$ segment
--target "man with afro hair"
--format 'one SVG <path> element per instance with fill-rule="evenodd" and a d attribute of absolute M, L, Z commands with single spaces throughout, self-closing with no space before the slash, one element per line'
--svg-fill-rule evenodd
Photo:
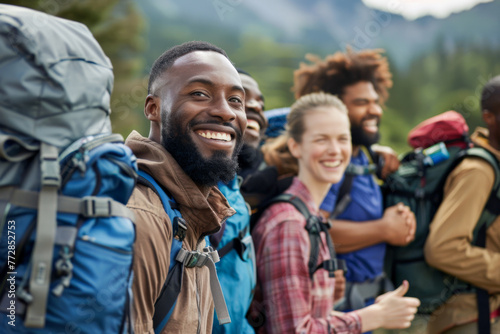
<path fill-rule="evenodd" d="M 375 145 L 379 139 L 379 126 L 382 115 L 382 106 L 389 96 L 388 89 L 392 87 L 392 78 L 387 60 L 382 54 L 382 50 L 364 50 L 356 52 L 349 49 L 345 52 L 338 52 L 323 59 L 313 55 L 305 56 L 309 63 L 302 63 L 299 69 L 294 72 L 294 85 L 293 90 L 297 99 L 306 94 L 321 91 L 337 95 L 347 107 L 351 126 L 352 146 L 352 159 L 346 175 L 340 183 L 333 185 L 321 206 L 322 212 L 334 220 L 330 231 L 339 258 L 345 260 L 347 267 L 346 278 L 347 282 L 345 302 L 338 309 L 343 310 L 359 309 L 374 302 L 375 297 L 381 292 L 385 284 L 383 266 L 386 244 L 402 246 L 413 240 L 415 229 L 415 217 L 408 207 L 401 204 L 388 208 L 384 211 L 381 190 L 371 171 L 368 155 L 362 148 L 371 148 L 384 158 L 385 164 L 381 172 L 382 177 L 397 169 L 399 163 L 392 149 Z M 269 123 L 273 123 L 272 115 L 268 113 Z"/>

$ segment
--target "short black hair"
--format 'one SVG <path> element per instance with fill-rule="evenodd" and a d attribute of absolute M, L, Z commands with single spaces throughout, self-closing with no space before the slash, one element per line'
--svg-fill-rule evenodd
<path fill-rule="evenodd" d="M 483 88 L 481 98 L 481 108 L 483 111 L 486 110 L 497 113 L 500 112 L 500 74 L 487 82 Z"/>
<path fill-rule="evenodd" d="M 240 68 L 236 68 L 236 69 L 239 74 L 243 74 L 248 76 L 251 77 L 252 77 L 248 72 Z"/>
<path fill-rule="evenodd" d="M 152 85 L 157 78 L 166 70 L 171 67 L 175 60 L 189 53 L 196 51 L 210 51 L 217 52 L 229 59 L 225 51 L 222 49 L 210 43 L 203 41 L 189 41 L 191 42 L 186 42 L 180 45 L 177 45 L 167 50 L 159 57 L 156 60 L 153 64 L 150 74 L 148 84 L 148 94 L 151 94 L 151 89 Z"/>

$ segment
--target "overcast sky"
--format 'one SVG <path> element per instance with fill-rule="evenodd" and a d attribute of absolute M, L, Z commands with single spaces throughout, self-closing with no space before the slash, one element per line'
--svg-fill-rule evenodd
<path fill-rule="evenodd" d="M 431 15 L 438 18 L 444 18 L 448 16 L 452 13 L 457 13 L 471 8 L 480 3 L 491 2 L 494 0 L 362 0 L 366 5 L 381 10 L 399 14 L 409 20 L 413 20 L 426 15 Z"/>

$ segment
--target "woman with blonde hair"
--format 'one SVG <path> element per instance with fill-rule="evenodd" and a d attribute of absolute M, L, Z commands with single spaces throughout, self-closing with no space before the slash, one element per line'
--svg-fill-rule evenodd
<path fill-rule="evenodd" d="M 335 279 L 323 268 L 317 269 L 311 277 L 308 264 L 311 245 L 304 216 L 290 203 L 280 202 L 271 205 L 263 212 L 252 233 L 256 249 L 257 269 L 257 289 L 250 316 L 259 333 L 359 333 L 379 328 L 408 328 L 419 304 L 418 299 L 403 296 L 409 287 L 407 281 L 396 290 L 380 296 L 375 304 L 349 313 L 332 312 Z M 292 184 L 285 192 L 298 198 L 305 204 L 312 215 L 320 216 L 319 207 L 332 184 L 340 181 L 351 157 L 351 145 L 350 126 L 346 108 L 337 97 L 323 92 L 306 95 L 295 102 L 288 117 L 286 133 L 264 148 L 266 162 L 276 166 L 280 174 L 291 173 L 295 174 Z M 329 233 L 322 233 L 319 248 L 318 265 L 331 258 L 328 246 Z"/>

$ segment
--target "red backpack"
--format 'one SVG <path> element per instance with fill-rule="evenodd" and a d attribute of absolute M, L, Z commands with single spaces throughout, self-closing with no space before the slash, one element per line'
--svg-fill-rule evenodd
<path fill-rule="evenodd" d="M 410 131 L 408 135 L 408 142 L 411 147 L 415 148 L 426 148 L 443 141 L 448 146 L 458 146 L 462 148 L 469 148 L 468 135 L 469 128 L 463 116 L 455 111 L 448 111 L 428 119 L 422 122 Z"/>

